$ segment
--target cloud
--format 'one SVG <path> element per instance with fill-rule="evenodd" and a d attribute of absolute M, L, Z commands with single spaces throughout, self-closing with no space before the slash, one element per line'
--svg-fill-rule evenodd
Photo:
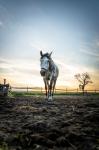
<path fill-rule="evenodd" d="M 0 64 L 9 64 L 10 62 L 2 58 L 0 58 Z"/>
<path fill-rule="evenodd" d="M 79 72 L 81 70 L 81 66 L 72 64 L 72 65 L 68 63 L 65 62 L 65 61 L 58 59 L 60 60 L 55 59 L 55 61 L 59 67 L 61 73 L 62 71 L 65 75 L 66 77 L 67 75 L 71 76 L 77 72 Z M 83 69 L 86 68 L 82 66 Z"/>
<path fill-rule="evenodd" d="M 7 75 L 10 71 L 9 68 L 1 67 L 0 68 L 0 74 L 7 73 Z"/>
<path fill-rule="evenodd" d="M 38 69 L 34 68 L 25 68 L 13 67 L 13 70 L 17 71 L 15 72 L 19 74 L 32 75 L 38 75 L 39 73 Z"/>
<path fill-rule="evenodd" d="M 44 50 L 44 52 L 50 52 L 49 49 L 51 49 L 49 46 L 48 42 L 44 43 L 45 42 L 41 39 L 37 41 L 34 41 L 30 42 L 30 46 L 32 47 L 37 51 Z"/>
<path fill-rule="evenodd" d="M 2 77 L 2 82 L 5 77 L 9 83 L 13 86 L 13 85 L 18 86 L 44 86 L 43 80 L 41 76 L 40 75 L 40 69 L 39 62 L 35 60 L 18 60 L 20 59 L 16 60 L 0 59 L 0 81 Z M 71 87 L 72 88 L 77 87 L 77 83 L 74 77 L 75 74 L 77 73 L 88 72 L 92 77 L 92 81 L 97 85 L 96 79 L 97 80 L 98 80 L 98 76 L 95 75 L 98 74 L 99 74 L 98 70 L 84 66 L 82 66 L 78 64 L 70 64 L 60 58 L 61 59 L 54 59 L 54 60 L 56 64 L 59 68 L 59 76 L 57 82 L 57 86 Z"/>
<path fill-rule="evenodd" d="M 57 85 L 59 85 L 70 88 L 77 87 L 77 83 L 74 77 L 75 74 L 79 73 L 88 72 L 90 75 L 94 75 L 96 70 L 94 72 L 93 68 L 82 65 L 76 64 L 65 63 L 67 62 L 62 60 L 63 59 L 57 59 L 59 60 L 55 59 L 55 61 L 57 65 L 59 68 L 59 75 L 57 83 Z"/>
<path fill-rule="evenodd" d="M 39 68 L 40 70 L 39 65 L 35 60 L 35 64 L 34 61 L 32 63 L 31 60 L 25 61 L 27 60 L 8 60 L 0 59 L 0 73 L 4 74 L 5 72 L 7 76 L 8 75 L 9 75 L 13 77 L 14 76 L 31 76 L 35 75 L 38 76 L 39 74 Z"/>
<path fill-rule="evenodd" d="M 98 52 L 94 50 L 94 51 L 83 48 L 79 50 L 81 51 L 79 52 L 82 52 L 89 55 L 96 57 L 99 57 L 99 52 Z"/>
<path fill-rule="evenodd" d="M 39 44 L 32 42 L 30 42 L 30 46 L 37 51 L 40 51 L 41 50 L 41 46 Z"/>
<path fill-rule="evenodd" d="M 80 52 L 84 53 L 91 56 L 95 57 L 96 59 L 99 58 L 99 39 L 95 39 L 92 43 L 84 43 L 81 45 Z"/>
<path fill-rule="evenodd" d="M 0 27 L 4 26 L 3 25 L 3 22 L 1 20 L 0 22 Z"/>
<path fill-rule="evenodd" d="M 35 64 L 34 61 L 32 63 L 31 60 L 28 60 L 28 61 L 24 59 L 25 60 L 12 60 L 4 59 L 0 59 L 0 82 L 2 82 L 4 77 L 5 78 L 7 79 L 7 83 L 8 81 L 13 87 L 13 85 L 22 86 L 27 86 L 27 85 L 31 86 L 29 85 L 34 86 L 39 85 L 39 87 L 42 83 L 42 79 L 39 72 L 39 65 L 35 60 Z"/>

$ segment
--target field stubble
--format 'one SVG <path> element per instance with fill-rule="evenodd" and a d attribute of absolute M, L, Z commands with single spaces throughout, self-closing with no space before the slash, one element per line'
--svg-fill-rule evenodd
<path fill-rule="evenodd" d="M 44 98 L 43 96 L 30 96 L 32 97 L 0 98 L 0 150 L 99 150 L 99 96 L 55 96 L 55 97 L 53 102 L 47 102 Z"/>

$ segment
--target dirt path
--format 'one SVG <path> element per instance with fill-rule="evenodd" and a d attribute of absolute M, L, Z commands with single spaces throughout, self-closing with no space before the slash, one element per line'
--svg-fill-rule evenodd
<path fill-rule="evenodd" d="M 28 97 L 22 98 L 24 97 L 14 98 L 8 98 L 4 99 L 0 98 L 0 144 L 2 148 L 0 150 L 4 150 L 2 149 L 9 150 L 23 150 L 99 150 L 99 96 L 81 96 L 83 97 L 77 96 L 65 96 L 63 97 L 55 97 L 54 102 L 49 102 L 45 101 L 43 97 Z"/>

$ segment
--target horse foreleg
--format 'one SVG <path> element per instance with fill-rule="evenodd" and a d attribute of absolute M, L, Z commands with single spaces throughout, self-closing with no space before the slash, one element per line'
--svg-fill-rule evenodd
<path fill-rule="evenodd" d="M 56 83 L 56 80 L 54 80 L 53 83 L 52 93 L 52 97 L 53 96 Z"/>
<path fill-rule="evenodd" d="M 46 99 L 48 94 L 47 89 L 47 84 L 45 80 L 44 81 L 45 87 L 46 97 Z"/>
<path fill-rule="evenodd" d="M 47 81 L 47 85 L 48 91 L 47 96 L 49 97 L 50 90 L 49 85 L 49 81 Z"/>
<path fill-rule="evenodd" d="M 48 99 L 51 100 L 52 100 L 52 83 L 54 82 L 50 81 L 49 88 L 49 92 Z"/>
<path fill-rule="evenodd" d="M 46 97 L 47 99 L 47 85 L 45 83 L 45 85 Z"/>

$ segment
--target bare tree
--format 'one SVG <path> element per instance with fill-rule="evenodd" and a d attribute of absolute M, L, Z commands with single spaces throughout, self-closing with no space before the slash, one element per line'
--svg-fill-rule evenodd
<path fill-rule="evenodd" d="M 75 75 L 75 77 L 78 81 L 80 84 L 79 85 L 79 89 L 81 89 L 83 93 L 84 96 L 84 94 L 85 86 L 90 83 L 94 83 L 91 81 L 90 75 L 86 72 L 86 73 L 79 74 L 79 73 Z"/>

